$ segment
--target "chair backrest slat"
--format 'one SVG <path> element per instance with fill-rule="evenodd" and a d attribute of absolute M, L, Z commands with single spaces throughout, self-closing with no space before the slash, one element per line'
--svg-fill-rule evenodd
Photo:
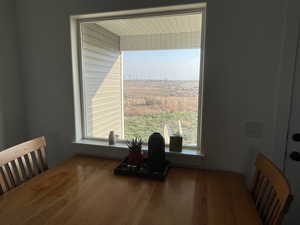
<path fill-rule="evenodd" d="M 42 147 L 36 151 L 38 151 L 39 158 L 42 164 L 43 170 L 47 170 L 48 168 L 48 166 L 46 158 L 46 152 L 44 147 Z"/>
<path fill-rule="evenodd" d="M 15 170 L 19 177 L 20 181 L 21 184 L 23 182 L 27 179 L 24 177 L 24 173 L 22 169 L 23 169 L 20 163 L 19 158 L 18 158 L 13 161 L 16 167 L 16 170 Z"/>
<path fill-rule="evenodd" d="M 20 168 L 21 166 L 23 174 L 25 180 L 27 180 L 31 178 L 32 177 L 31 174 L 31 170 L 28 169 L 30 168 L 28 168 L 25 156 L 23 156 L 19 157 Z"/>
<path fill-rule="evenodd" d="M 4 174 L 4 180 L 6 180 L 6 186 L 8 190 L 9 190 L 15 187 L 15 184 L 10 170 L 7 164 L 3 165 L 5 166 L 2 166 L 3 176 Z"/>
<path fill-rule="evenodd" d="M 17 186 L 21 184 L 21 180 L 18 169 L 16 165 L 15 160 L 12 161 L 7 164 L 10 170 L 12 177 L 14 181 L 15 186 Z"/>
<path fill-rule="evenodd" d="M 26 169 L 27 167 L 28 177 L 27 175 L 28 179 L 29 179 L 33 177 L 34 175 L 30 160 L 29 155 L 30 154 L 25 154 L 27 155 L 24 155 L 25 162 L 24 164 Z"/>
<path fill-rule="evenodd" d="M 44 171 L 43 168 L 42 164 L 39 157 L 38 151 L 34 151 L 33 154 L 33 158 L 36 164 L 36 166 L 39 172 L 40 173 Z"/>
<path fill-rule="evenodd" d="M 40 137 L 27 142 L 23 143 L 0 152 L 0 195 L 21 184 L 31 178 L 43 172 L 48 169 L 45 150 L 46 143 L 44 137 Z"/>
<path fill-rule="evenodd" d="M 268 213 L 272 210 L 271 206 L 272 208 L 272 202 L 273 204 L 274 200 L 276 197 L 273 187 L 270 185 L 269 184 L 266 196 L 266 199 L 264 207 L 262 210 L 262 219 L 265 220 L 267 219 Z"/>
<path fill-rule="evenodd" d="M 2 187 L 0 183 L 0 194 L 1 196 L 4 192 L 3 188 Z"/>
<path fill-rule="evenodd" d="M 27 154 L 29 161 L 29 165 L 32 170 L 33 174 L 33 176 L 35 176 L 39 174 L 38 168 L 36 164 L 35 159 L 32 153 L 33 152 L 31 152 Z"/>
<path fill-rule="evenodd" d="M 290 187 L 285 177 L 275 165 L 263 155 L 259 154 L 256 160 L 256 170 L 255 175 L 253 180 L 252 191 L 252 195 L 256 205 L 256 207 L 260 215 L 264 225 L 280 225 L 283 217 L 286 210 L 289 205 L 291 197 L 291 192 Z"/>

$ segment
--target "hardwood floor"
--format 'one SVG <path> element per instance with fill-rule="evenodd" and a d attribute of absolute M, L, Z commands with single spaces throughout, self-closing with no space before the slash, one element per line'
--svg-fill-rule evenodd
<path fill-rule="evenodd" d="M 262 225 L 249 193 L 245 187 L 242 176 L 232 173 L 203 171 L 195 169 L 172 168 L 165 182 L 129 177 L 118 177 L 113 175 L 113 169 L 119 161 L 107 160 L 83 156 L 77 156 L 50 170 L 0 197 L 0 218 L 1 224 L 10 225 L 78 225 L 183 225 Z"/>

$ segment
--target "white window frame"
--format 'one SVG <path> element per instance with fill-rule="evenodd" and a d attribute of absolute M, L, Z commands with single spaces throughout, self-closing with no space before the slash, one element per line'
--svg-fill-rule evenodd
<path fill-rule="evenodd" d="M 197 146 L 190 146 L 184 145 L 183 149 L 194 150 L 200 154 L 203 154 L 202 129 L 203 125 L 202 121 L 203 113 L 203 98 L 204 76 L 205 41 L 206 25 L 206 3 L 196 3 L 194 4 L 188 4 L 172 6 L 142 9 L 100 13 L 85 15 L 76 15 L 70 17 L 71 35 L 71 46 L 73 77 L 74 106 L 75 126 L 75 142 L 80 142 L 88 140 L 103 142 L 107 142 L 108 138 L 101 138 L 87 137 L 85 134 L 84 113 L 84 109 L 82 85 L 82 64 L 81 47 L 80 24 L 90 22 L 105 20 L 119 19 L 143 17 L 171 15 L 181 14 L 202 13 L 201 47 L 199 81 L 198 111 Z M 118 143 L 126 143 L 126 140 L 119 140 Z"/>

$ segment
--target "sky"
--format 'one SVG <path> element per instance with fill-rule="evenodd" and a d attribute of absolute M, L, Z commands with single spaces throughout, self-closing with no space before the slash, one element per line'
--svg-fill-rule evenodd
<path fill-rule="evenodd" d="M 125 80 L 188 80 L 199 80 L 200 54 L 200 49 L 179 49 L 175 50 L 158 50 L 136 51 L 123 51 L 123 72 Z"/>

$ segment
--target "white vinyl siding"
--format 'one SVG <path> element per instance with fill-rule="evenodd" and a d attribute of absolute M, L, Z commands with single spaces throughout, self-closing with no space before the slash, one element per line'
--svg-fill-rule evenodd
<path fill-rule="evenodd" d="M 84 99 L 84 108 L 85 132 L 87 137 L 100 138 L 107 138 L 110 131 L 112 130 L 118 135 L 123 136 L 122 131 L 123 122 L 122 101 L 122 55 L 120 51 L 120 38 L 116 35 L 106 30 L 100 26 L 94 23 L 86 23 L 81 24 L 82 56 L 82 87 L 83 91 L 82 96 Z"/>
<path fill-rule="evenodd" d="M 120 42 L 120 47 L 122 51 L 131 50 L 151 50 L 174 49 L 187 49 L 200 48 L 201 44 L 201 32 L 185 32 L 183 33 L 160 34 L 143 35 L 122 36 Z"/>
<path fill-rule="evenodd" d="M 155 16 L 135 18 L 129 18 L 109 20 L 105 20 L 97 22 L 97 24 L 117 35 L 123 37 L 121 36 L 142 35 L 165 34 L 173 34 L 196 32 L 200 32 L 202 25 L 202 13 L 192 13 L 192 14 L 160 16 Z"/>

